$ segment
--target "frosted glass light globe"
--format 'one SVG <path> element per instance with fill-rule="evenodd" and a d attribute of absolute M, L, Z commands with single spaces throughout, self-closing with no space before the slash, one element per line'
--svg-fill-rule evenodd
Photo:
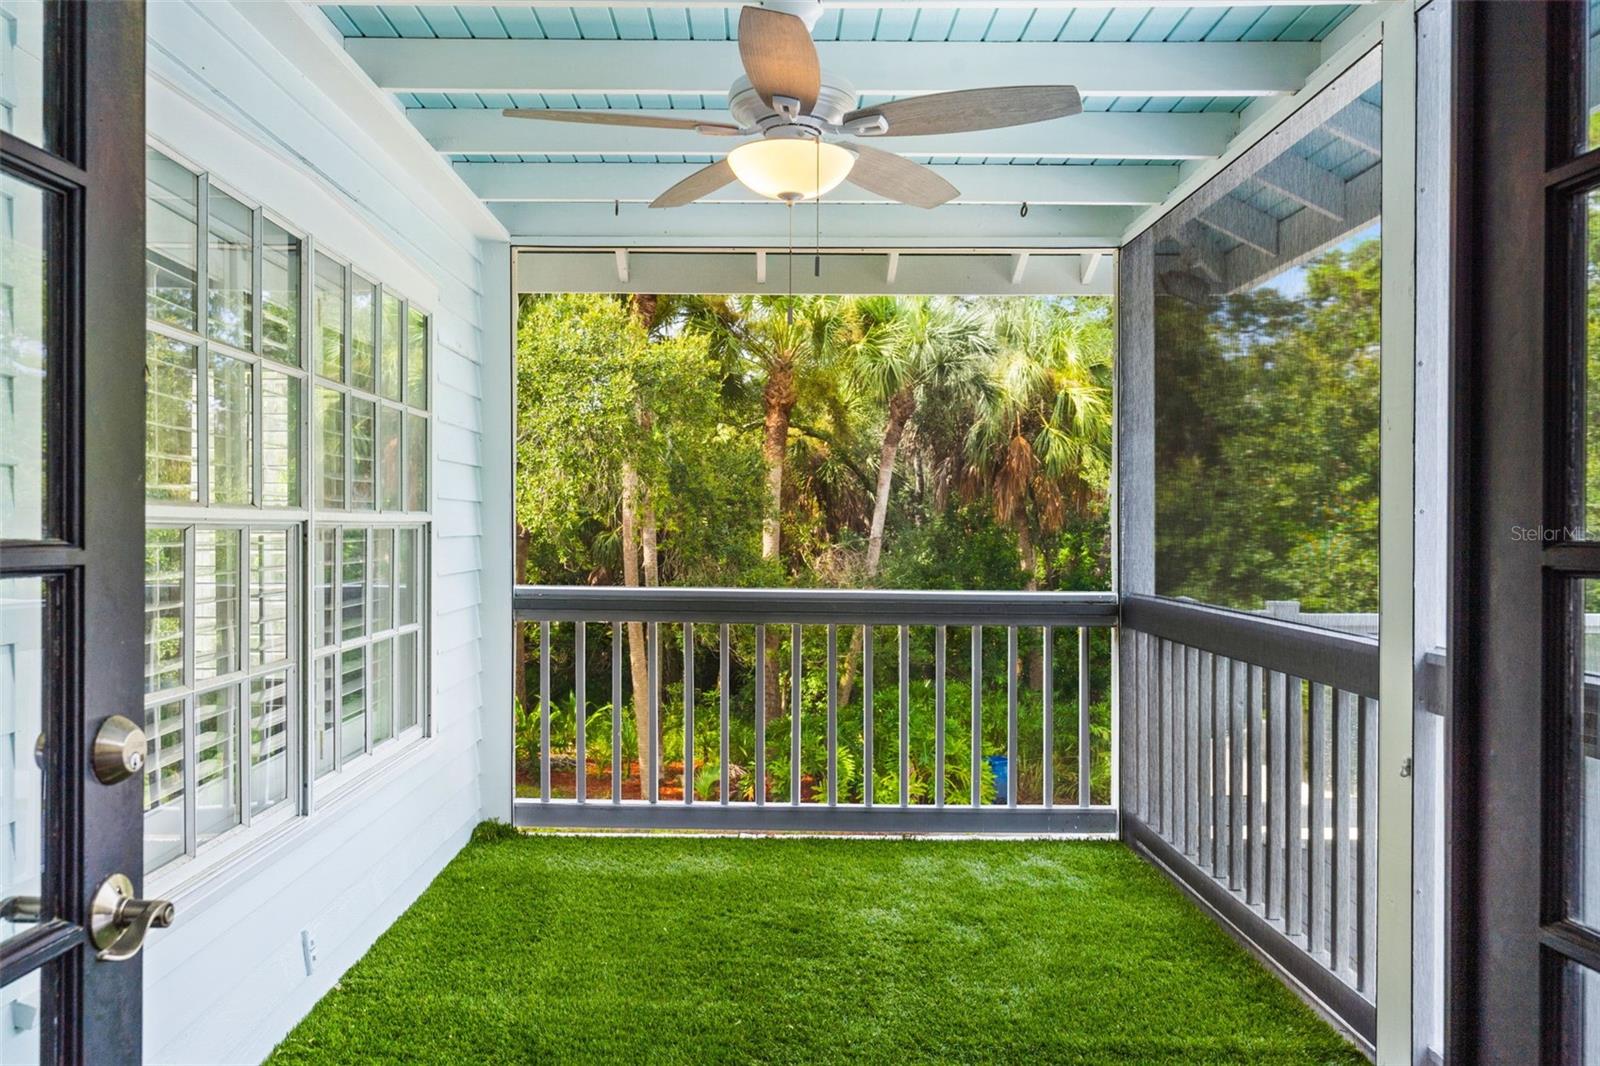
<path fill-rule="evenodd" d="M 751 190 L 761 195 L 786 202 L 813 199 L 837 187 L 850 172 L 857 157 L 843 147 L 811 138 L 785 137 L 759 140 L 740 145 L 729 153 L 728 162 L 736 177 Z"/>

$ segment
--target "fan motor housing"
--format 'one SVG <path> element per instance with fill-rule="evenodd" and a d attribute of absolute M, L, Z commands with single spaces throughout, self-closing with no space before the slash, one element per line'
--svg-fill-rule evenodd
<path fill-rule="evenodd" d="M 824 71 L 820 91 L 811 115 L 830 124 L 837 124 L 845 113 L 855 108 L 857 96 L 853 86 L 843 79 Z M 729 91 L 729 110 L 735 122 L 740 126 L 746 128 L 762 125 L 763 121 L 778 118 L 777 112 L 762 100 L 747 78 L 741 77 L 735 81 Z"/>

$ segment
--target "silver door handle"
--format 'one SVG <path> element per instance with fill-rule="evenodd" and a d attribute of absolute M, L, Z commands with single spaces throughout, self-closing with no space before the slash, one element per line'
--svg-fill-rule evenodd
<path fill-rule="evenodd" d="M 97 950 L 97 958 L 104 961 L 122 961 L 138 955 L 150 928 L 169 928 L 175 916 L 175 909 L 171 901 L 134 898 L 132 882 L 123 874 L 113 874 L 102 883 L 91 902 L 90 935 Z"/>

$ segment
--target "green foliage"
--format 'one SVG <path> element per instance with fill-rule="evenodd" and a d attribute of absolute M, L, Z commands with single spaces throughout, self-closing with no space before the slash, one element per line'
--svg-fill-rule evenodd
<path fill-rule="evenodd" d="M 510 824 L 500 820 L 488 819 L 475 826 L 470 838 L 470 843 L 474 845 L 489 845 L 515 839 L 522 835 L 520 831 Z"/>

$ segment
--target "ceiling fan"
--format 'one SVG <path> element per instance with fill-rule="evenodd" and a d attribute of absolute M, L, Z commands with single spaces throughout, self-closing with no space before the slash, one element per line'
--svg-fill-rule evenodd
<path fill-rule="evenodd" d="M 687 205 L 737 180 L 757 193 L 789 204 L 821 196 L 848 178 L 856 186 L 894 201 L 930 209 L 953 199 L 960 191 L 927 167 L 860 142 L 865 138 L 957 133 L 1020 125 L 1078 114 L 1082 109 L 1079 91 L 1071 85 L 995 87 L 935 93 L 857 109 L 854 89 L 822 70 L 809 27 L 822 10 L 817 0 L 769 0 L 771 7 L 746 6 L 740 11 L 738 47 L 745 72 L 730 88 L 730 124 L 602 110 L 505 109 L 505 116 L 548 121 L 688 130 L 709 136 L 758 138 L 737 144 L 723 159 L 692 174 L 658 196 L 649 206 L 659 208 Z M 802 12 L 808 19 L 776 7 Z"/>

